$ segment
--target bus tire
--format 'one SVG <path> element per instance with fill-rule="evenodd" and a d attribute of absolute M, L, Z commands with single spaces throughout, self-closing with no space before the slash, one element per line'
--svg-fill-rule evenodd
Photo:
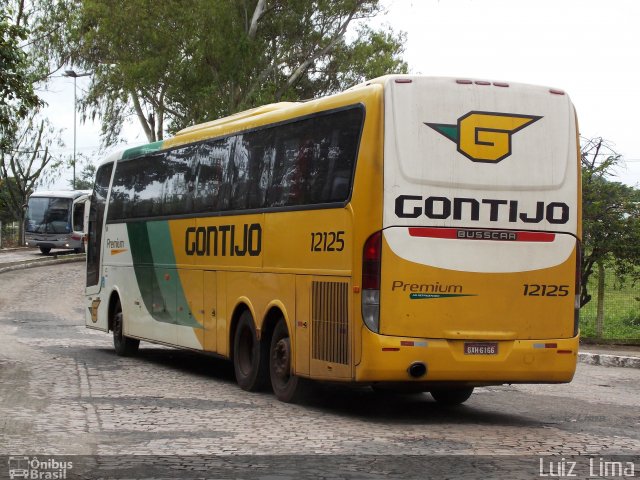
<path fill-rule="evenodd" d="M 50 253 L 51 249 L 50 247 L 44 247 L 40 246 L 39 248 L 41 252 L 41 253 L 46 255 Z"/>
<path fill-rule="evenodd" d="M 266 386 L 268 379 L 268 353 L 265 348 L 261 348 L 261 344 L 257 337 L 256 330 L 252 316 L 249 310 L 245 310 L 240 317 L 235 331 L 234 340 L 233 361 L 236 380 L 239 386 L 246 391 L 258 391 L 262 389 Z"/>
<path fill-rule="evenodd" d="M 132 356 L 136 354 L 139 348 L 139 340 L 126 337 L 123 332 L 123 312 L 119 300 L 114 311 L 113 322 L 113 338 L 114 348 L 118 356 Z"/>
<path fill-rule="evenodd" d="M 287 403 L 296 403 L 305 399 L 309 390 L 309 385 L 307 380 L 294 375 L 292 372 L 292 361 L 293 361 L 290 337 L 284 318 L 280 318 L 274 330 L 270 343 L 269 366 L 270 376 L 272 388 L 278 400 Z"/>
<path fill-rule="evenodd" d="M 473 393 L 474 387 L 457 387 L 453 388 L 439 389 L 430 391 L 430 393 L 437 403 L 446 406 L 451 406 L 460 405 L 470 398 L 471 394 Z"/>

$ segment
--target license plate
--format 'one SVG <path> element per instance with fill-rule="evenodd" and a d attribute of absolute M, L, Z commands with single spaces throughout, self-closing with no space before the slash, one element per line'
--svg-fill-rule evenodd
<path fill-rule="evenodd" d="M 498 351 L 498 342 L 465 342 L 464 347 L 464 355 L 497 355 Z"/>

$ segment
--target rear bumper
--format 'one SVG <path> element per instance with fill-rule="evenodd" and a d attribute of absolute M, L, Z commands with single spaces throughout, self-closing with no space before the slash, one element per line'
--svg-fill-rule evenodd
<path fill-rule="evenodd" d="M 576 368 L 579 340 L 578 336 L 567 339 L 521 340 L 498 341 L 498 353 L 494 355 L 464 355 L 464 340 L 429 339 L 386 336 L 375 334 L 363 327 L 362 336 L 362 351 L 361 360 L 356 367 L 356 381 L 365 382 L 461 382 L 480 385 L 512 383 L 565 383 L 572 380 Z M 408 373 L 409 366 L 417 362 L 423 363 L 426 367 L 426 374 L 419 378 L 414 378 Z"/>

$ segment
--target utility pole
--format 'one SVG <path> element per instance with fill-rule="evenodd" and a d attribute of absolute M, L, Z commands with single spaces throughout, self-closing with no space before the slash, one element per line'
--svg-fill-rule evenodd
<path fill-rule="evenodd" d="M 77 101 L 77 90 L 76 79 L 79 77 L 83 77 L 88 76 L 92 74 L 92 72 L 77 73 L 73 70 L 66 70 L 63 76 L 70 77 L 74 79 L 74 114 L 73 137 L 73 159 L 72 163 L 73 167 L 73 174 L 72 187 L 75 191 L 76 171 L 76 135 L 77 137 L 76 128 L 76 123 Z"/>

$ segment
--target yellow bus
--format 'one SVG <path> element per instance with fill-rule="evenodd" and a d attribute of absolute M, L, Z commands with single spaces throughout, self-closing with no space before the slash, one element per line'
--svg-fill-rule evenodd
<path fill-rule="evenodd" d="M 86 326 L 112 333 L 117 354 L 134 355 L 141 340 L 215 354 L 232 361 L 239 386 L 248 391 L 271 387 L 281 401 L 297 401 L 310 381 L 351 382 L 383 389 L 407 388 L 428 392 L 440 403 L 457 404 L 469 399 L 474 387 L 510 383 L 559 383 L 571 381 L 577 360 L 580 229 L 581 213 L 577 126 L 573 105 L 564 91 L 522 84 L 465 79 L 399 75 L 377 78 L 338 94 L 306 102 L 272 104 L 185 129 L 163 141 L 123 151 L 106 159 L 97 170 L 90 210 L 86 292 Z"/>

